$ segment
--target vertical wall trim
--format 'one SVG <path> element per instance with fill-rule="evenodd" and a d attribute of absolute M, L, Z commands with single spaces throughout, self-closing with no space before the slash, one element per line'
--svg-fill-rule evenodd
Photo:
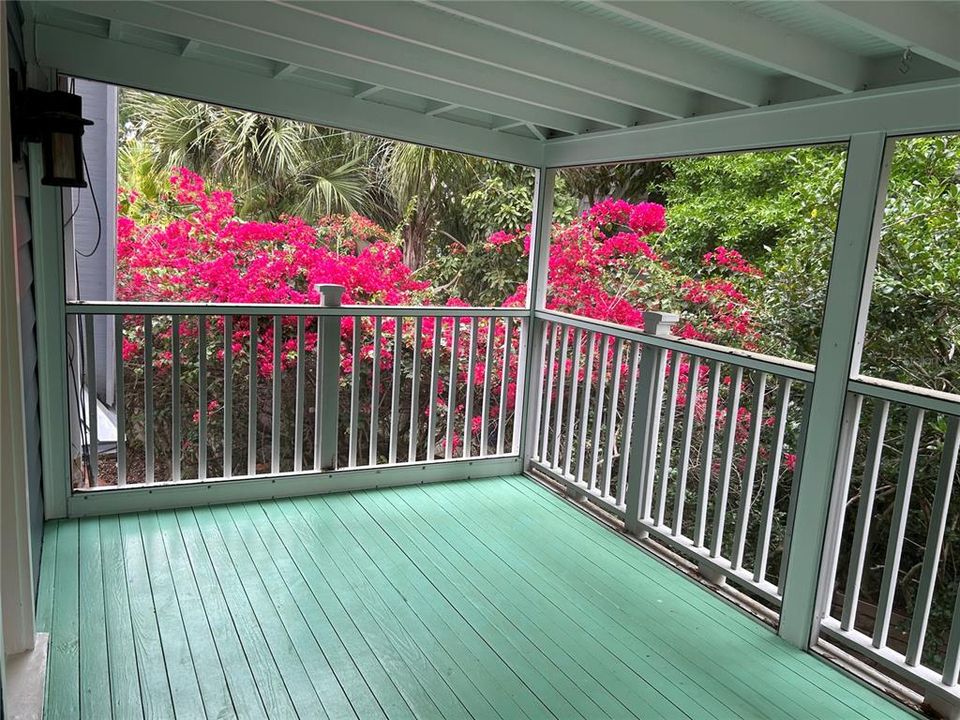
<path fill-rule="evenodd" d="M 37 357 L 40 410 L 41 459 L 45 518 L 49 519 L 65 517 L 70 478 L 70 432 L 68 418 L 71 408 L 67 383 L 64 263 L 59 190 L 40 185 L 42 170 L 38 146 L 29 156 L 30 194 L 36 314 Z"/>
<path fill-rule="evenodd" d="M 859 368 L 864 333 L 877 256 L 893 142 L 882 133 L 855 134 L 850 141 L 822 325 L 806 440 L 804 446 L 795 512 L 792 524 L 788 555 L 785 559 L 786 576 L 779 630 L 781 636 L 798 647 L 807 648 L 815 638 L 823 614 L 829 576 L 826 566 L 836 538 L 836 510 L 843 499 L 836 497 L 840 484 L 835 481 L 838 462 L 847 452 L 845 444 L 854 441 L 843 433 L 844 407 L 848 380 Z"/>
<path fill-rule="evenodd" d="M 0 180 L 0 596 L 3 608 L 0 635 L 0 655 L 17 653 L 32 649 L 34 645 L 34 600 L 29 520 L 27 447 L 26 442 L 20 320 L 18 250 L 14 205 L 10 96 L 6 15 L 7 7 L 0 8 Z M 5 666 L 0 664 L 0 684 L 5 685 Z"/>
<path fill-rule="evenodd" d="M 541 376 L 540 360 L 543 335 L 541 323 L 536 317 L 536 311 L 545 309 L 549 255 L 550 250 L 556 170 L 541 167 L 536 171 L 533 198 L 533 213 L 528 267 L 527 292 L 529 315 L 521 335 L 522 339 L 518 361 L 522 371 L 518 384 L 517 408 L 520 413 L 520 422 L 514 426 L 519 428 L 520 436 L 517 445 L 520 449 L 523 469 L 528 469 L 536 440 L 536 427 L 538 416 L 536 405 L 539 399 L 538 380 Z"/>

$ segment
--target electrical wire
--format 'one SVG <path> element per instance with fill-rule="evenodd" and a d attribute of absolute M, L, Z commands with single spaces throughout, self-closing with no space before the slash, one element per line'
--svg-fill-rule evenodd
<path fill-rule="evenodd" d="M 102 218 L 93 185 L 85 154 L 81 149 L 81 154 L 84 171 L 87 178 L 88 186 L 93 204 L 97 220 L 97 239 L 92 249 L 87 253 L 75 248 L 74 252 L 78 255 L 85 258 L 91 258 L 96 253 L 100 246 L 102 239 Z M 73 216 L 71 214 L 71 221 Z"/>

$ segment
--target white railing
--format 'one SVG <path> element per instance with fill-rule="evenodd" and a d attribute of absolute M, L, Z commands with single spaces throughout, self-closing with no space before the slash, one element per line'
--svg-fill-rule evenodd
<path fill-rule="evenodd" d="M 940 565 L 955 569 L 957 497 L 952 497 L 960 445 L 960 397 L 868 378 L 850 381 L 845 411 L 843 449 L 838 466 L 838 493 L 842 499 L 838 509 L 836 541 L 828 568 L 831 591 L 820 627 L 829 638 L 872 659 L 922 691 L 929 699 L 946 698 L 946 705 L 960 705 L 957 683 L 960 670 L 960 604 L 957 600 L 956 572 Z M 905 548 L 914 562 L 904 562 Z"/>
<path fill-rule="evenodd" d="M 519 441 L 515 411 L 518 359 L 529 312 L 522 309 L 500 308 L 112 303 L 73 303 L 66 308 L 81 350 L 71 361 L 84 394 L 75 401 L 88 409 L 80 415 L 87 421 L 77 445 L 82 446 L 84 462 L 75 464 L 74 490 L 277 476 L 344 469 L 381 468 L 418 463 L 517 456 Z M 105 315 L 114 331 L 117 399 L 113 409 L 117 440 L 115 450 L 104 449 L 97 421 L 97 365 L 106 359 L 96 355 L 94 320 Z"/>
<path fill-rule="evenodd" d="M 805 424 L 804 396 L 813 378 L 813 367 L 737 350 L 669 338 L 673 317 L 648 312 L 646 332 L 553 312 L 541 312 L 544 355 L 532 466 L 609 512 L 624 518 L 629 531 L 657 540 L 699 564 L 702 573 L 716 580 L 726 578 L 777 606 L 781 598 L 783 574 L 780 565 L 788 541 L 796 462 Z"/>

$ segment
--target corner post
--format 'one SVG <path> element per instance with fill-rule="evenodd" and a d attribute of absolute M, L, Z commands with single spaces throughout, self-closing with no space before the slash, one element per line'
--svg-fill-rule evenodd
<path fill-rule="evenodd" d="M 639 380 L 637 386 L 626 476 L 627 488 L 625 499 L 626 506 L 625 519 L 626 531 L 634 535 L 645 536 L 642 522 L 650 516 L 653 483 L 656 462 L 664 379 L 668 352 L 666 348 L 643 343 L 639 368 Z M 661 337 L 670 336 L 679 319 L 677 315 L 669 313 L 645 311 L 643 334 Z"/>
<path fill-rule="evenodd" d="M 315 409 L 316 421 L 319 425 L 315 450 L 318 454 L 319 460 L 318 469 L 326 471 L 336 469 L 339 408 L 340 344 L 341 315 L 324 315 L 318 318 L 318 342 L 320 342 L 320 360 L 317 381 L 320 387 L 320 407 Z M 315 289 L 322 295 L 322 308 L 336 308 L 341 307 L 342 296 L 345 290 L 344 286 L 333 284 L 316 284 Z"/>
<path fill-rule="evenodd" d="M 518 361 L 519 370 L 517 397 L 517 409 L 520 413 L 517 427 L 519 432 L 513 446 L 521 453 L 521 465 L 524 471 L 528 469 L 537 438 L 537 426 L 541 399 L 538 390 L 538 380 L 542 375 L 543 353 L 543 321 L 537 318 L 536 312 L 544 310 L 547 290 L 548 265 L 551 239 L 554 193 L 556 170 L 541 166 L 536 172 L 534 188 L 534 199 L 528 271 L 527 292 L 529 312 L 522 330 Z"/>
<path fill-rule="evenodd" d="M 796 506 L 789 533 L 788 555 L 784 559 L 785 581 L 778 634 L 794 645 L 806 649 L 815 640 L 829 594 L 838 532 L 838 512 L 843 499 L 837 497 L 843 485 L 836 480 L 837 470 L 854 439 L 843 431 L 848 379 L 858 371 L 877 255 L 893 142 L 881 132 L 853 135 L 850 141 L 825 304 L 821 335 L 799 476 L 793 480 L 797 485 Z"/>

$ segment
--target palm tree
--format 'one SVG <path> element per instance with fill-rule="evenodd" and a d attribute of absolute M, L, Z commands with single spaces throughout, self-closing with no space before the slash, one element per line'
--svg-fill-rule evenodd
<path fill-rule="evenodd" d="M 140 178 L 151 174 L 143 162 L 145 154 L 153 157 L 153 172 L 165 173 L 171 166 L 184 165 L 217 183 L 234 189 L 242 203 L 240 210 L 247 217 L 274 218 L 284 213 L 300 215 L 309 221 L 330 213 L 361 211 L 368 204 L 369 170 L 364 144 L 357 142 L 354 135 L 281 118 L 240 111 L 178 98 L 124 89 L 121 99 L 121 122 L 127 130 L 127 165 L 120 168 L 136 169 Z"/>
<path fill-rule="evenodd" d="M 454 238 L 462 237 L 465 230 L 460 202 L 465 189 L 475 186 L 480 175 L 489 169 L 490 162 L 474 157 L 425 147 L 381 139 L 373 156 L 377 183 L 377 205 L 387 224 L 398 227 L 403 240 L 405 264 L 413 270 L 420 268 L 425 260 L 428 239 L 439 234 Z"/>

